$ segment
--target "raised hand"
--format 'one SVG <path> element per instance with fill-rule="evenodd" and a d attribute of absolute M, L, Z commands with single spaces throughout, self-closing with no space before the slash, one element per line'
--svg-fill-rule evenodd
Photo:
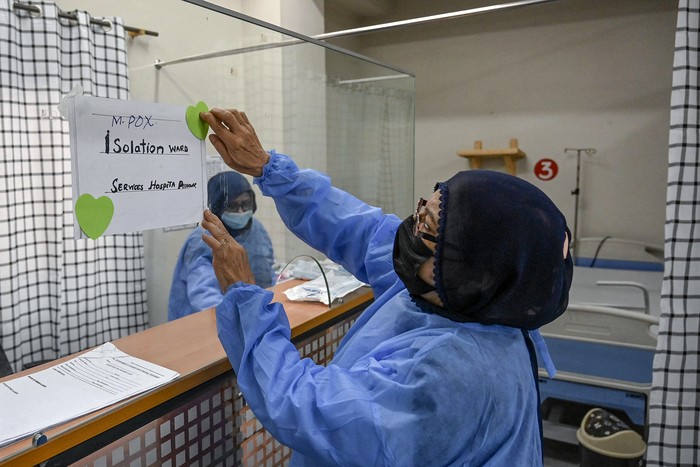
<path fill-rule="evenodd" d="M 207 122 L 214 133 L 209 136 L 210 141 L 227 165 L 238 172 L 254 176 L 262 175 L 263 168 L 269 160 L 270 156 L 263 148 L 255 131 L 244 112 L 233 109 L 220 109 L 214 108 L 207 112 L 200 113 L 200 118 Z"/>

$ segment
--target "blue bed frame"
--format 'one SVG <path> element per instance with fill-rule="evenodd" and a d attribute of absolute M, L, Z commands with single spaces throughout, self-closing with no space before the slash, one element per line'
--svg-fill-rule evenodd
<path fill-rule="evenodd" d="M 541 363 L 539 371 L 541 400 L 543 404 L 551 399 L 624 412 L 634 424 L 643 428 L 647 426 L 648 400 L 651 388 L 653 359 L 656 348 L 656 333 L 658 329 L 658 318 L 639 312 L 599 306 L 570 304 L 567 310 L 561 317 L 541 329 L 553 361 L 557 369 L 557 375 L 550 380 Z M 545 418 L 543 422 L 545 438 L 577 444 L 575 433 L 577 426 L 568 426 Z"/>

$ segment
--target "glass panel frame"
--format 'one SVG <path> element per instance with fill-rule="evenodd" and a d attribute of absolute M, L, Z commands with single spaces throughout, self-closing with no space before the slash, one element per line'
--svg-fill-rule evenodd
<path fill-rule="evenodd" d="M 186 50 L 171 51 L 155 64 L 155 101 L 190 106 L 201 99 L 211 106 L 237 108 L 246 112 L 266 149 L 275 149 L 291 156 L 301 168 L 314 168 L 329 175 L 334 185 L 383 210 L 404 217 L 410 214 L 414 200 L 415 76 L 403 70 L 220 6 L 198 0 L 183 0 L 187 3 L 230 17 L 234 22 L 194 13 L 186 15 L 197 30 L 206 27 L 208 37 L 217 38 L 204 47 L 193 45 Z M 322 255 L 306 246 L 284 227 L 271 200 L 263 198 L 255 186 L 258 202 L 256 216 L 270 232 L 277 261 L 282 264 L 301 254 L 310 254 L 322 260 Z M 209 176 L 226 168 L 208 143 Z M 135 80 L 145 79 L 138 75 L 154 73 L 145 66 L 131 74 Z M 138 101 L 149 97 L 133 95 Z M 206 87 L 200 84 L 205 77 Z"/>

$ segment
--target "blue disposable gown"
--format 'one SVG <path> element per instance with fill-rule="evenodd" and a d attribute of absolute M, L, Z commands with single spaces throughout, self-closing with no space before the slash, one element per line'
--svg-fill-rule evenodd
<path fill-rule="evenodd" d="M 180 251 L 173 275 L 169 299 L 168 312 L 168 319 L 173 320 L 217 305 L 222 300 L 222 294 L 212 266 L 212 251 L 201 238 L 204 231 L 201 227 L 197 227 L 191 232 Z M 273 270 L 274 256 L 270 238 L 262 223 L 253 216 L 251 227 L 234 237 L 246 250 L 257 285 L 264 288 L 270 287 L 274 283 L 275 275 Z"/>
<path fill-rule="evenodd" d="M 518 328 L 457 322 L 419 310 L 392 268 L 393 239 L 401 220 L 332 187 L 328 177 L 311 170 L 299 170 L 288 157 L 274 152 L 261 177 L 255 180 L 267 196 L 273 197 L 287 227 L 372 287 L 376 299 L 350 329 L 327 367 L 315 365 L 309 358 L 301 359 L 290 339 L 290 327 L 282 305 L 271 302 L 272 293 L 240 282 L 231 286 L 216 310 L 219 336 L 234 369 L 246 401 L 266 429 L 279 441 L 294 449 L 291 465 L 396 466 L 483 465 L 542 465 L 536 385 L 525 339 Z"/>

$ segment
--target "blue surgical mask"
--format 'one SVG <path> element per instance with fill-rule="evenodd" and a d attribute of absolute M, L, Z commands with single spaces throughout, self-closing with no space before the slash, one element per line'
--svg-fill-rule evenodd
<path fill-rule="evenodd" d="M 228 227 L 233 230 L 238 230 L 242 229 L 247 225 L 251 218 L 253 214 L 253 210 L 249 210 L 241 213 L 225 211 L 221 216 L 222 222 Z"/>

